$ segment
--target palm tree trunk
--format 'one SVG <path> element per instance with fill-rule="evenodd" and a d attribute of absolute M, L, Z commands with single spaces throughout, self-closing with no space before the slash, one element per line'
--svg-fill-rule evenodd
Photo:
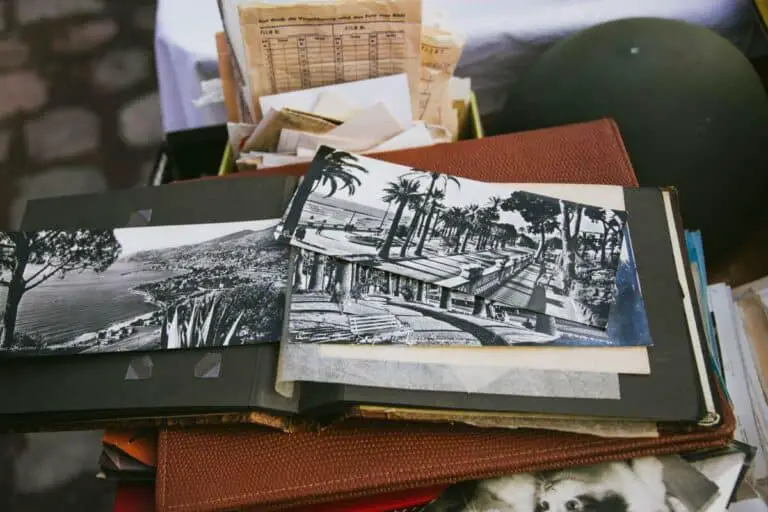
<path fill-rule="evenodd" d="M 461 250 L 462 253 L 466 252 L 466 248 L 469 241 L 473 234 L 473 231 L 471 227 L 467 228 L 467 232 L 462 245 Z"/>
<path fill-rule="evenodd" d="M 404 241 L 400 251 L 400 256 L 405 257 L 409 246 L 415 234 L 418 224 L 421 219 L 422 209 L 419 205 L 414 212 L 414 216 L 409 227 L 405 241 Z"/>
<path fill-rule="evenodd" d="M 426 225 L 427 216 L 423 215 L 422 215 L 416 232 L 416 236 L 420 238 L 421 237 L 423 232 Z M 430 204 L 426 202 L 426 200 L 424 204 L 425 208 Z"/>
<path fill-rule="evenodd" d="M 288 213 L 283 224 L 283 231 L 282 236 L 287 237 L 292 236 L 300 220 L 302 211 L 314 188 L 321 173 L 307 173 L 300 184 L 297 188 Z M 314 158 L 324 158 L 335 150 L 331 148 L 321 147 L 316 154 Z"/>
<path fill-rule="evenodd" d="M 432 222 L 436 206 L 435 202 L 432 202 L 429 212 L 422 228 L 421 235 L 415 253 L 416 256 L 422 256 L 424 247 L 428 236 L 429 236 L 430 226 Z"/>
<path fill-rule="evenodd" d="M 451 235 L 451 238 L 455 238 L 456 239 L 455 246 L 453 251 L 454 253 L 458 253 L 460 251 L 462 240 L 463 231 L 460 231 L 458 227 L 456 229 L 456 233 Z"/>
<path fill-rule="evenodd" d="M 378 254 L 382 258 L 387 259 L 390 257 L 390 253 L 396 232 L 404 210 L 407 204 L 407 199 L 404 198 L 399 204 L 393 219 L 386 239 Z"/>
<path fill-rule="evenodd" d="M 423 281 L 417 281 L 417 286 L 416 301 L 420 302 L 424 302 L 425 300 L 425 285 Z"/>
<path fill-rule="evenodd" d="M 395 275 L 394 280 L 394 291 L 393 296 L 397 297 L 400 296 L 401 277 L 399 275 Z"/>
<path fill-rule="evenodd" d="M 484 235 L 482 232 L 478 234 L 478 236 L 477 240 L 475 244 L 475 251 L 481 251 L 483 247 Z"/>

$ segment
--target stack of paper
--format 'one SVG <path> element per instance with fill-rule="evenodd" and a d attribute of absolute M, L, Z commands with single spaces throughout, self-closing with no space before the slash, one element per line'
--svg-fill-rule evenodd
<path fill-rule="evenodd" d="M 261 97 L 259 101 L 261 109 L 266 114 L 259 124 L 228 123 L 230 139 L 238 170 L 248 170 L 272 167 L 311 160 L 318 148 L 323 145 L 358 153 L 371 153 L 431 145 L 452 140 L 451 134 L 444 128 L 427 125 L 424 121 L 414 120 L 407 76 L 400 74 L 381 78 L 302 90 Z M 456 89 L 462 94 L 470 92 L 463 81 L 457 81 Z M 460 99 L 468 101 L 468 97 Z"/>
<path fill-rule="evenodd" d="M 436 22 L 423 23 L 421 0 L 335 0 L 298 2 L 242 0 L 218 0 L 225 31 L 216 35 L 220 80 L 205 84 L 207 89 L 196 105 L 220 102 L 226 106 L 233 149 L 238 170 L 271 167 L 309 160 L 320 145 L 329 145 L 342 150 L 369 153 L 430 145 L 439 142 L 457 140 L 468 119 L 470 81 L 453 76 L 465 43 L 465 36 Z M 293 120 L 285 120 L 289 110 Z"/>
<path fill-rule="evenodd" d="M 766 295 L 766 288 L 759 283 L 734 290 L 722 283 L 711 285 L 707 291 L 716 330 L 724 378 L 737 418 L 736 438 L 757 448 L 750 481 L 756 487 L 768 477 L 768 404 L 765 385 L 768 374 L 766 359 L 768 355 L 768 314 L 765 300 L 760 295 Z"/>

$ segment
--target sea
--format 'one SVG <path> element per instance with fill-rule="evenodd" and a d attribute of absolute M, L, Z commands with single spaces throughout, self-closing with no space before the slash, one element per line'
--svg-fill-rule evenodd
<path fill-rule="evenodd" d="M 339 223 L 349 223 L 360 229 L 367 229 L 382 227 L 387 230 L 397 208 L 396 203 L 388 210 L 384 210 L 374 207 L 342 199 L 335 196 L 328 198 L 314 196 L 306 202 L 302 212 L 302 222 L 308 222 L 311 218 L 326 219 L 330 224 Z M 401 224 L 407 225 L 411 220 L 410 212 L 406 212 L 401 219 Z"/>
<path fill-rule="evenodd" d="M 21 301 L 16 331 L 42 337 L 50 345 L 68 342 L 81 335 L 106 328 L 115 323 L 154 311 L 156 307 L 146 302 L 142 295 L 131 291 L 135 286 L 168 278 L 177 274 L 172 271 L 161 271 L 149 270 L 136 263 L 118 261 L 105 272 L 98 274 L 91 271 L 67 273 L 63 278 L 54 276 L 39 286 L 25 293 Z M 0 291 L 0 316 L 4 307 L 7 289 L 3 287 Z M 33 274 L 34 269 L 28 269 L 29 276 Z"/>

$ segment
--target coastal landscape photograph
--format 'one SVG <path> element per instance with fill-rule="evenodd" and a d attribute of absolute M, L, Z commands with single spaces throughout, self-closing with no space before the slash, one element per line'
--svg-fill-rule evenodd
<path fill-rule="evenodd" d="M 293 199 L 279 232 L 295 247 L 475 297 L 481 297 L 502 306 L 535 312 L 605 330 L 616 289 L 616 278 L 627 212 L 582 204 L 520 190 L 515 184 L 481 182 L 397 165 L 328 148 L 321 148 Z"/>
<path fill-rule="evenodd" d="M 278 341 L 282 325 L 284 288 L 288 269 L 288 247 L 274 239 L 274 228 L 280 219 L 242 222 L 88 230 L 52 230 L 0 233 L 0 351 L 27 355 L 61 353 L 108 352 L 226 346 Z"/>
<path fill-rule="evenodd" d="M 596 327 L 519 308 L 513 308 L 479 296 L 475 296 L 302 249 L 293 249 L 292 283 L 288 307 L 288 341 L 296 343 L 432 345 L 491 346 L 547 345 L 554 346 L 648 346 L 652 343 L 629 236 L 624 236 L 616 279 L 617 287 L 615 302 L 611 307 L 605 331 Z"/>

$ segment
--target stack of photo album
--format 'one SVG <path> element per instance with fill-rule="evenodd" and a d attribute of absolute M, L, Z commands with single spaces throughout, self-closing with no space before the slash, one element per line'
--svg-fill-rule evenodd
<path fill-rule="evenodd" d="M 657 437 L 659 423 L 712 427 L 721 423 L 723 396 L 712 369 L 673 190 L 600 185 L 482 182 L 435 169 L 424 170 L 321 147 L 303 178 L 278 174 L 196 181 L 142 189 L 29 201 L 21 231 L 2 233 L 2 321 L 0 383 L 11 392 L 0 396 L 0 423 L 13 429 L 94 425 L 159 425 L 243 422 L 296 430 L 352 416 L 430 422 L 462 422 L 477 426 L 534 427 L 614 437 Z"/>

